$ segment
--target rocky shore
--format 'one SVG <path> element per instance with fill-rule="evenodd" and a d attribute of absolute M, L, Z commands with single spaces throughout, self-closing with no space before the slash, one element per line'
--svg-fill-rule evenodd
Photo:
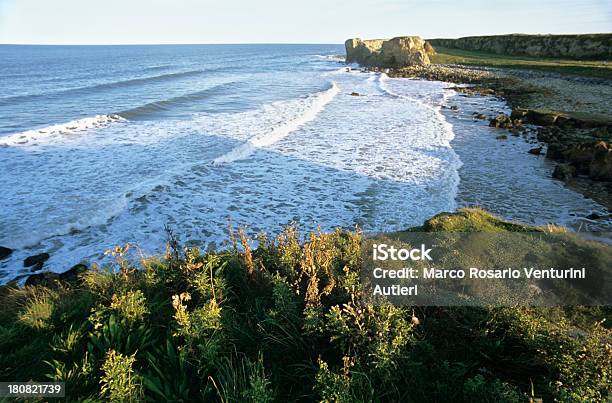
<path fill-rule="evenodd" d="M 45 270 L 45 264 L 50 257 L 49 253 L 45 252 L 26 257 L 23 261 L 23 267 L 31 273 L 25 274 L 21 274 L 8 283 L 11 285 L 16 285 L 25 279 L 24 286 L 35 286 L 41 284 L 45 284 L 56 281 L 70 281 L 88 270 L 88 266 L 82 263 L 77 264 L 69 268 L 64 273 L 57 273 Z M 15 250 L 0 245 L 0 261 L 8 258 Z"/>
<path fill-rule="evenodd" d="M 611 209 L 612 205 L 612 116 L 608 110 L 612 97 L 612 81 L 601 78 L 562 75 L 558 73 L 539 71 L 498 69 L 470 66 L 432 64 L 428 66 L 411 66 L 389 70 L 389 76 L 443 81 L 458 84 L 470 84 L 466 86 L 452 86 L 454 90 L 469 95 L 485 95 L 496 96 L 504 98 L 512 109 L 511 115 L 479 116 L 490 119 L 490 126 L 506 129 L 514 133 L 535 131 L 537 139 L 543 146 L 534 148 L 531 154 L 543 154 L 560 164 L 554 170 L 553 177 L 564 181 L 570 186 Z"/>

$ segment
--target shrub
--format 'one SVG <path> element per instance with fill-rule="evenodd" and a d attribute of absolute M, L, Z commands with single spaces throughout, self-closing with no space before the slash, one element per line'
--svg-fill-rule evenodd
<path fill-rule="evenodd" d="M 125 319 L 130 324 L 142 321 L 149 312 L 146 305 L 146 299 L 140 289 L 135 291 L 129 291 L 125 294 L 119 296 L 113 295 L 110 306 L 111 309 L 116 311 L 120 318 Z"/>
<path fill-rule="evenodd" d="M 34 294 L 28 299 L 22 312 L 20 313 L 19 318 L 20 323 L 35 330 L 39 330 L 48 329 L 51 325 L 50 321 L 54 307 L 54 303 L 49 294 L 49 293 L 43 290 Z"/>
<path fill-rule="evenodd" d="M 101 387 L 101 397 L 107 398 L 112 402 L 135 402 L 140 401 L 142 394 L 141 381 L 140 377 L 134 374 L 133 366 L 136 360 L 134 355 L 129 356 L 125 356 L 111 349 L 107 354 L 101 369 L 103 374 L 100 379 Z"/>

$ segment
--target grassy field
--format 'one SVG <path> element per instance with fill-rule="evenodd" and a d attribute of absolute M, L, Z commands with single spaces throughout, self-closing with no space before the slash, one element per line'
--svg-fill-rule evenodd
<path fill-rule="evenodd" d="M 514 56 L 502 55 L 448 48 L 435 47 L 437 54 L 431 57 L 432 63 L 439 64 L 449 64 L 472 65 L 487 66 L 501 68 L 526 69 L 552 71 L 567 74 L 572 74 L 591 77 L 596 77 L 612 79 L 612 66 L 604 61 L 585 61 L 554 59 L 546 59 L 523 56 Z"/>

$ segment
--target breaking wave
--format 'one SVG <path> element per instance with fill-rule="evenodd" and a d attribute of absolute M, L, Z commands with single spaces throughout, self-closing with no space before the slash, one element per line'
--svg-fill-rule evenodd
<path fill-rule="evenodd" d="M 102 128 L 118 122 L 125 122 L 126 119 L 116 114 L 110 114 L 106 115 L 100 115 L 74 120 L 64 123 L 52 125 L 38 129 L 34 129 L 13 134 L 0 138 L 0 146 L 16 146 L 31 145 L 39 141 L 44 141 L 62 135 L 67 135 L 87 130 Z"/>
<path fill-rule="evenodd" d="M 313 120 L 338 93 L 338 87 L 333 81 L 331 87 L 324 91 L 310 95 L 302 100 L 301 105 L 295 106 L 299 113 L 296 117 L 281 124 L 264 133 L 252 137 L 244 143 L 225 154 L 213 160 L 213 164 L 216 165 L 227 163 L 246 158 L 257 149 L 268 146 L 280 140 L 301 126 Z"/>

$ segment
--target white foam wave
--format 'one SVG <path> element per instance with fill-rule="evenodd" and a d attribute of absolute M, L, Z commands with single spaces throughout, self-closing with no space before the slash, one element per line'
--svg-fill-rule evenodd
<path fill-rule="evenodd" d="M 441 101 L 433 105 L 416 98 L 402 94 L 400 94 L 390 89 L 386 83 L 389 78 L 385 73 L 380 74 L 378 82 L 380 89 L 385 93 L 393 97 L 403 99 L 420 105 L 433 112 L 436 118 L 442 125 L 444 129 L 442 133 L 442 137 L 449 142 L 449 146 L 450 148 L 450 143 L 454 138 L 454 133 L 452 124 L 447 121 L 447 120 L 441 112 L 442 105 L 446 102 L 449 97 L 453 95 L 453 91 L 448 90 L 444 90 Z"/>
<path fill-rule="evenodd" d="M 72 134 L 88 130 L 106 127 L 114 123 L 127 121 L 126 119 L 116 114 L 111 114 L 107 115 L 100 115 L 74 120 L 68 122 L 12 134 L 4 137 L 0 138 L 0 146 L 25 146 L 37 144 L 41 142 L 47 142 L 59 136 Z"/>
<path fill-rule="evenodd" d="M 449 157 L 449 162 L 452 168 L 449 172 L 449 190 L 454 202 L 455 207 L 459 188 L 460 178 L 458 174 L 458 170 L 463 164 L 460 158 L 454 151 L 451 145 L 451 141 L 455 138 L 455 133 L 452 125 L 441 112 L 442 105 L 446 103 L 448 98 L 453 95 L 453 91 L 443 90 L 441 99 L 437 101 L 433 101 L 426 97 L 417 98 L 391 90 L 387 84 L 389 77 L 383 72 L 379 77 L 378 83 L 381 90 L 388 95 L 399 99 L 403 99 L 423 107 L 432 113 L 432 121 L 436 121 L 440 128 L 437 133 L 442 145 L 451 150 Z M 397 79 L 400 80 L 405 83 L 404 79 Z"/>
<path fill-rule="evenodd" d="M 387 74 L 383 73 L 379 75 L 379 84 L 382 91 L 393 97 L 398 98 L 405 99 L 423 106 L 433 111 L 438 111 L 439 109 L 420 100 L 412 97 L 397 93 L 393 91 L 387 86 L 386 82 L 389 78 Z"/>
<path fill-rule="evenodd" d="M 296 117 L 279 125 L 266 132 L 252 137 L 244 143 L 225 154 L 212 160 L 215 165 L 232 162 L 237 160 L 246 158 L 257 149 L 271 145 L 285 137 L 303 125 L 313 120 L 338 93 L 338 86 L 333 81 L 330 88 L 317 94 L 311 95 L 304 99 L 300 106 L 296 106 L 299 113 Z"/>

